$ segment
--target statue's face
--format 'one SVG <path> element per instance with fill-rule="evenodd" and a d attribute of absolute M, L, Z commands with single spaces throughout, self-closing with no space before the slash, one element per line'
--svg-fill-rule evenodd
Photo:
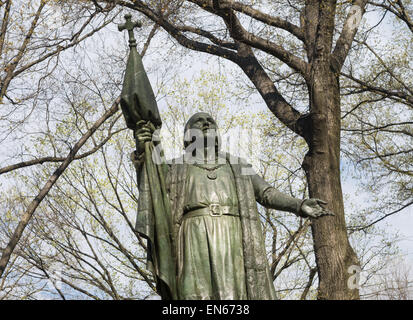
<path fill-rule="evenodd" d="M 213 131 L 215 132 L 217 130 L 217 126 L 215 121 L 209 114 L 205 113 L 198 113 L 190 119 L 189 129 L 196 129 L 200 130 L 207 136 L 208 132 Z"/>
<path fill-rule="evenodd" d="M 188 121 L 185 127 L 185 131 L 186 141 L 196 142 L 197 148 L 200 147 L 204 148 L 210 143 L 215 146 L 218 135 L 217 129 L 217 125 L 214 119 L 207 113 L 201 112 L 193 115 Z"/>

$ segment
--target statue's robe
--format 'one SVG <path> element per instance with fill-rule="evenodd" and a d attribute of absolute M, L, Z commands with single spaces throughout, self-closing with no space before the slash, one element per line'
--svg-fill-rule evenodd
<path fill-rule="evenodd" d="M 298 214 L 301 201 L 279 192 L 252 171 L 251 166 L 239 158 L 226 154 L 220 153 L 221 157 L 226 158 L 228 164 L 222 168 L 223 175 L 230 178 L 223 192 L 224 202 L 220 204 L 237 207 L 237 215 L 220 217 L 204 216 L 186 219 L 184 214 L 188 205 L 188 193 L 195 188 L 187 186 L 194 165 L 185 163 L 184 157 L 176 159 L 169 165 L 163 165 L 172 214 L 172 227 L 171 225 L 173 255 L 176 263 L 175 274 L 159 276 L 156 258 L 156 250 L 164 250 L 154 245 L 155 231 L 150 191 L 145 166 L 134 159 L 137 170 L 139 186 L 139 199 L 136 229 L 140 235 L 148 239 L 148 266 L 152 271 L 157 282 L 158 292 L 163 299 L 171 299 L 167 284 L 161 278 L 175 277 L 177 286 L 177 299 L 215 299 L 219 300 L 234 299 L 267 300 L 276 298 L 271 274 L 270 274 L 262 228 L 257 208 L 257 201 L 264 206 Z M 225 196 L 233 193 L 233 198 Z M 202 195 L 201 188 L 197 193 Z"/>

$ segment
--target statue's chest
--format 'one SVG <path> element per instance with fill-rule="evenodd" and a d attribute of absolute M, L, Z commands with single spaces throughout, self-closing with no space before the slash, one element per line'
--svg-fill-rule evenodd
<path fill-rule="evenodd" d="M 227 163 L 222 165 L 188 165 L 185 190 L 185 203 L 201 203 L 205 204 L 218 203 L 222 205 L 230 205 L 236 202 L 236 192 L 234 180 L 231 168 Z"/>

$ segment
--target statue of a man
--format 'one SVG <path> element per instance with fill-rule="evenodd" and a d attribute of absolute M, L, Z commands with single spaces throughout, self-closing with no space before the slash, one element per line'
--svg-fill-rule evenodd
<path fill-rule="evenodd" d="M 315 218 L 332 213 L 321 207 L 327 203 L 318 199 L 296 199 L 278 191 L 252 171 L 251 166 L 244 161 L 219 150 L 220 144 L 216 121 L 208 114 L 201 112 L 193 115 L 186 123 L 184 137 L 185 154 L 164 167 L 166 188 L 171 206 L 173 248 L 176 266 L 175 270 L 177 298 L 181 300 L 194 299 L 234 300 L 241 299 L 275 299 L 275 291 L 267 260 L 263 234 L 256 202 L 266 207 L 294 213 L 298 216 Z M 149 239 L 156 230 L 151 215 L 151 204 L 147 173 L 143 170 L 144 146 L 145 142 L 153 140 L 154 126 L 149 122 L 141 121 L 134 132 L 137 143 L 137 150 L 131 155 L 138 173 L 139 191 L 139 205 L 136 228 L 139 233 Z M 165 299 L 170 299 L 165 283 L 158 283 L 159 294 Z M 157 273 L 156 262 L 148 256 L 156 279 L 159 275 Z"/>

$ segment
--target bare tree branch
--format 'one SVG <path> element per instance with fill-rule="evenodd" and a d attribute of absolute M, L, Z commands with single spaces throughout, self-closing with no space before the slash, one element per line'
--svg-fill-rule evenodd
<path fill-rule="evenodd" d="M 337 74 L 340 71 L 351 47 L 351 44 L 358 29 L 359 24 L 365 11 L 367 0 L 354 0 L 351 8 L 347 16 L 345 23 L 338 39 L 332 55 L 332 66 Z"/>
<path fill-rule="evenodd" d="M 48 157 L 42 157 L 42 158 L 25 161 L 8 166 L 0 168 L 0 175 L 14 170 L 34 165 L 41 164 L 49 162 L 53 163 L 66 161 L 67 157 L 56 157 L 50 156 Z M 109 134 L 103 141 L 94 147 L 90 150 L 82 154 L 75 156 L 73 160 L 76 160 L 84 158 L 94 153 L 98 150 L 104 145 L 116 134 L 124 130 L 124 129 L 118 130 Z"/>
<path fill-rule="evenodd" d="M 264 51 L 276 57 L 295 70 L 299 71 L 303 76 L 304 78 L 308 78 L 309 74 L 309 68 L 305 61 L 297 57 L 280 46 L 268 40 L 255 35 L 245 30 L 236 16 L 233 10 L 224 4 L 223 7 L 219 1 L 211 1 L 213 2 L 202 0 L 189 0 L 196 4 L 201 8 L 219 16 L 224 20 L 231 35 L 234 39 L 250 46 Z"/>
<path fill-rule="evenodd" d="M 376 93 L 388 97 L 392 97 L 402 99 L 405 103 L 407 105 L 411 107 L 413 107 L 413 96 L 409 95 L 406 93 L 385 88 L 379 87 L 370 83 L 356 78 L 350 74 L 341 71 L 341 75 L 355 82 L 360 85 L 361 85 L 359 92 L 364 92 L 368 91 Z"/>
<path fill-rule="evenodd" d="M 9 21 L 10 10 L 11 4 L 11 0 L 6 0 L 6 5 L 3 18 L 2 23 L 0 34 L 0 58 L 2 55 L 7 28 Z M 0 4 L 3 5 L 4 3 Z"/>
<path fill-rule="evenodd" d="M 309 290 L 310 289 L 313 282 L 314 278 L 317 273 L 317 268 L 313 268 L 310 270 L 309 277 L 309 278 L 306 286 L 300 297 L 300 300 L 305 300 L 308 294 Z"/>
<path fill-rule="evenodd" d="M 409 14 L 408 10 L 406 10 L 406 8 L 402 0 L 396 0 L 394 1 L 386 0 L 381 3 L 380 3 L 373 1 L 368 1 L 368 3 L 374 6 L 383 8 L 384 9 L 390 12 L 396 16 L 406 24 L 412 33 L 413 33 L 413 21 Z"/>
<path fill-rule="evenodd" d="M 399 208 L 391 212 L 386 214 L 378 219 L 377 219 L 370 223 L 364 226 L 349 226 L 348 229 L 352 232 L 358 231 L 362 231 L 367 229 L 377 223 L 383 220 L 388 217 L 393 215 L 399 212 L 412 205 L 413 203 L 413 201 L 410 201 Z"/>
<path fill-rule="evenodd" d="M 262 12 L 240 2 L 229 0 L 220 1 L 220 7 L 224 9 L 226 8 L 235 10 L 239 12 L 247 15 L 270 26 L 280 28 L 289 32 L 300 40 L 305 41 L 303 30 L 300 27 L 293 24 L 286 20 L 276 17 L 270 15 Z"/>
<path fill-rule="evenodd" d="M 12 237 L 2 254 L 0 261 L 0 277 L 2 276 L 12 253 L 22 235 L 24 230 L 36 209 L 58 179 L 64 171 L 74 159 L 77 152 L 101 125 L 118 111 L 120 98 L 118 98 L 113 104 L 111 108 L 105 112 L 105 114 L 95 122 L 95 123 L 81 138 L 74 146 L 68 155 L 66 159 L 53 174 L 36 197 L 30 204 L 26 211 L 23 215 Z"/>
<path fill-rule="evenodd" d="M 43 9 L 46 4 L 46 1 L 41 1 L 37 11 L 33 19 L 30 27 L 28 31 L 22 44 L 18 50 L 18 53 L 11 63 L 7 65 L 5 69 L 7 75 L 1 80 L 0 101 L 3 98 L 7 91 L 10 81 L 12 80 L 14 71 L 24 54 L 39 20 L 41 13 Z M 6 14 L 8 14 L 6 6 Z"/>

